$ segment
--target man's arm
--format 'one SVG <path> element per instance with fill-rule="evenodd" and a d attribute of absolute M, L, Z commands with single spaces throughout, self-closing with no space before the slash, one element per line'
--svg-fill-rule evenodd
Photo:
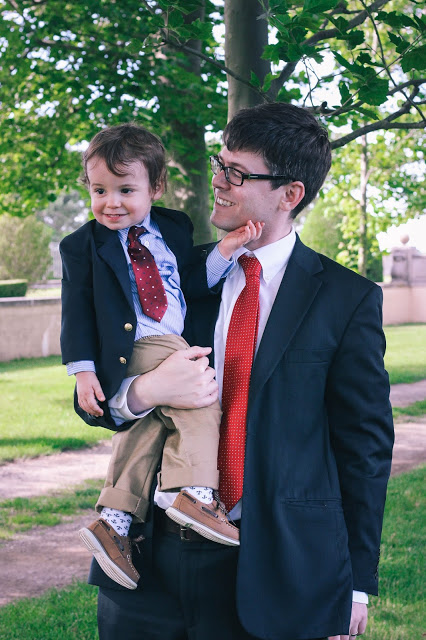
<path fill-rule="evenodd" d="M 331 440 L 337 463 L 352 566 L 354 589 L 376 595 L 378 588 L 378 568 L 380 541 L 387 484 L 390 472 L 393 441 L 394 437 L 392 414 L 389 399 L 389 383 L 383 360 L 385 340 L 382 328 L 382 293 L 379 287 L 372 285 L 356 308 L 348 324 L 329 372 L 326 396 Z"/>
<path fill-rule="evenodd" d="M 194 346 L 187 349 L 177 351 L 167 358 L 154 370 L 136 378 L 131 385 L 128 392 L 127 402 L 128 407 L 132 413 L 139 414 L 155 406 L 165 405 L 177 408 L 188 409 L 204 407 L 213 404 L 218 398 L 218 389 L 214 371 L 209 365 L 207 355 L 211 352 L 211 348 Z"/>

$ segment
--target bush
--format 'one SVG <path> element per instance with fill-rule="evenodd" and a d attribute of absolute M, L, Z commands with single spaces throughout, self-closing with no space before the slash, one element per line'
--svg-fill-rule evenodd
<path fill-rule="evenodd" d="M 28 280 L 0 280 L 0 298 L 9 297 L 16 297 L 25 296 L 27 290 Z"/>
<path fill-rule="evenodd" d="M 39 221 L 33 215 L 26 218 L 13 217 L 4 213 L 0 218 L 0 279 L 6 280 L 23 279 L 28 280 L 29 283 L 33 283 L 43 278 L 52 261 L 49 245 L 52 232 L 45 224 Z"/>

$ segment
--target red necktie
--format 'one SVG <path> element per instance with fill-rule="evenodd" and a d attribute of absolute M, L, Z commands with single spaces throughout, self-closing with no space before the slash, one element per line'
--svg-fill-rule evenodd
<path fill-rule="evenodd" d="M 234 305 L 227 336 L 224 366 L 222 401 L 223 414 L 220 433 L 218 464 L 220 475 L 219 496 L 229 511 L 242 496 L 246 431 L 246 418 L 250 378 L 257 338 L 259 311 L 259 293 L 261 265 L 257 258 L 243 255 L 238 259 L 246 278 L 246 284 Z"/>
<path fill-rule="evenodd" d="M 143 313 L 159 323 L 167 310 L 167 298 L 163 283 L 153 256 L 147 248 L 139 242 L 138 237 L 147 231 L 142 227 L 131 226 L 129 230 L 128 235 L 128 251 L 135 277 L 138 292 L 142 308 Z"/>

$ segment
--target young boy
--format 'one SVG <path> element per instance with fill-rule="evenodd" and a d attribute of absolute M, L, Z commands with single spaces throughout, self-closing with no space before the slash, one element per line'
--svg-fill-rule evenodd
<path fill-rule="evenodd" d="M 83 156 L 84 179 L 89 189 L 94 219 L 61 241 L 60 247 L 63 264 L 62 317 L 61 343 L 63 359 L 69 374 L 75 374 L 78 411 L 97 416 L 109 411 L 107 400 L 114 396 L 124 378 L 152 370 L 176 350 L 189 348 L 182 336 L 186 306 L 182 289 L 187 297 L 205 296 L 232 268 L 232 255 L 237 248 L 260 236 L 263 225 L 250 222 L 225 236 L 203 262 L 192 262 L 192 225 L 184 213 L 150 206 L 163 195 L 166 184 L 165 150 L 157 137 L 137 125 L 125 124 L 102 130 L 94 137 Z M 172 519 L 219 543 L 230 545 L 239 545 L 238 529 L 230 523 L 216 492 L 218 485 L 217 454 L 221 413 L 218 402 L 206 409 L 180 410 L 160 406 L 136 421 L 129 429 L 117 432 L 112 439 L 113 451 L 105 485 L 96 506 L 102 517 L 80 532 L 81 538 L 107 575 L 124 587 L 135 590 L 139 576 L 131 561 L 131 544 L 128 533 L 132 519 L 144 522 L 148 508 L 150 488 L 160 459 L 159 490 L 164 491 L 182 490 L 166 513 Z"/>

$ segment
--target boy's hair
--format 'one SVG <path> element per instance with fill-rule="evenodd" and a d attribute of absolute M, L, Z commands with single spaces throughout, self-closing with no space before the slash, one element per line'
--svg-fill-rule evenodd
<path fill-rule="evenodd" d="M 271 175 L 290 175 L 293 181 L 301 181 L 305 187 L 305 196 L 292 213 L 293 218 L 315 198 L 326 177 L 331 165 L 331 148 L 326 129 L 306 109 L 285 103 L 268 103 L 240 110 L 227 125 L 223 134 L 223 141 L 229 151 L 247 151 L 261 155 Z M 288 182 L 288 180 L 273 180 L 270 188 L 275 189 Z"/>
<path fill-rule="evenodd" d="M 85 185 L 89 185 L 87 166 L 89 160 L 96 157 L 104 160 L 110 172 L 117 176 L 126 175 L 125 167 L 136 161 L 142 163 L 147 170 L 151 189 L 153 193 L 160 187 L 166 188 L 167 180 L 165 150 L 161 141 L 158 137 L 137 124 L 131 123 L 126 123 L 103 129 L 94 136 L 83 155 L 83 173 L 82 180 Z"/>

